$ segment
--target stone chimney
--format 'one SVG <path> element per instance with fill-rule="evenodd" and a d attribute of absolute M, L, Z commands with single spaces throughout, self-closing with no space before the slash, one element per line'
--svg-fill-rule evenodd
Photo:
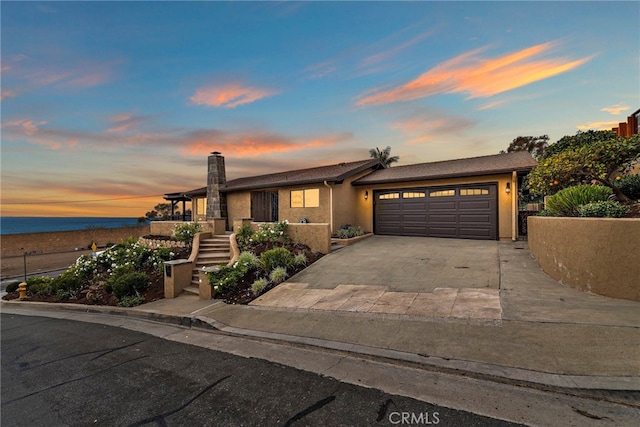
<path fill-rule="evenodd" d="M 224 158 L 220 152 L 212 152 L 208 159 L 207 190 L 207 207 L 206 214 L 207 220 L 220 219 L 227 219 L 227 214 L 226 195 L 220 192 L 220 188 L 226 183 L 225 162 Z"/>

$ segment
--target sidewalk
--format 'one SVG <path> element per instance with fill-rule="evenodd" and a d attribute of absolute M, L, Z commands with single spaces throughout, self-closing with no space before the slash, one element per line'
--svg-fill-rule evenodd
<path fill-rule="evenodd" d="M 640 304 L 592 295 L 562 286 L 549 278 L 541 271 L 522 244 L 499 243 L 501 318 L 488 320 L 365 312 L 334 311 L 313 309 L 229 305 L 217 300 L 200 300 L 195 296 L 181 296 L 175 299 L 160 300 L 131 309 L 114 307 L 74 306 L 70 304 L 47 305 L 48 308 L 84 311 L 140 317 L 192 327 L 214 328 L 226 333 L 350 353 L 366 358 L 372 358 L 410 364 L 427 369 L 556 387 L 611 390 L 640 390 Z M 37 303 L 3 302 L 4 307 L 23 307 L 36 308 Z"/>

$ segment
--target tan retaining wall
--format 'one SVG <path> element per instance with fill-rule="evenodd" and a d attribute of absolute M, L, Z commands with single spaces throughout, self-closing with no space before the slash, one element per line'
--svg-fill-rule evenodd
<path fill-rule="evenodd" d="M 39 253 L 53 253 L 73 251 L 77 249 L 86 249 L 94 241 L 99 248 L 105 247 L 109 243 L 117 243 L 130 237 L 138 237 L 149 234 L 150 229 L 148 225 L 133 227 L 109 228 L 94 228 L 83 230 L 4 235 L 0 237 L 1 247 L 1 257 L 21 256 L 26 252 L 35 251 Z"/>
<path fill-rule="evenodd" d="M 563 284 L 586 291 L 614 298 L 640 301 L 640 219 L 563 218 L 543 217 L 528 217 L 528 242 L 531 252 L 546 273 Z"/>
<path fill-rule="evenodd" d="M 287 233 L 294 242 L 305 244 L 311 249 L 324 254 L 331 253 L 331 239 L 330 224 L 326 223 L 289 223 L 287 229 Z M 234 232 L 237 232 L 242 225 L 249 223 L 254 230 L 258 230 L 259 226 L 266 223 L 261 223 L 251 222 L 251 220 L 246 218 L 233 220 Z"/>

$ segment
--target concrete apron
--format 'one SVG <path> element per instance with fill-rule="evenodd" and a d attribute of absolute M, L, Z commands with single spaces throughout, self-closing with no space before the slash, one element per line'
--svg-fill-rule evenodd
<path fill-rule="evenodd" d="M 288 281 L 253 301 L 251 306 L 298 310 L 317 310 L 402 315 L 413 317 L 463 319 L 482 321 L 500 321 L 502 317 L 499 292 L 500 275 L 499 270 L 498 242 L 389 236 L 373 236 L 373 237 L 328 255 Z"/>

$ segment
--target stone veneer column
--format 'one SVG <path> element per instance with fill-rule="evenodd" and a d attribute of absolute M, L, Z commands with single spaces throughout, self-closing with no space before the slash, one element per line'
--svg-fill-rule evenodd
<path fill-rule="evenodd" d="M 220 189 L 226 182 L 225 164 L 224 157 L 218 152 L 212 152 L 208 159 L 207 190 L 207 207 L 206 216 L 207 220 L 220 219 L 227 219 L 227 214 L 226 195 L 221 193 Z"/>

